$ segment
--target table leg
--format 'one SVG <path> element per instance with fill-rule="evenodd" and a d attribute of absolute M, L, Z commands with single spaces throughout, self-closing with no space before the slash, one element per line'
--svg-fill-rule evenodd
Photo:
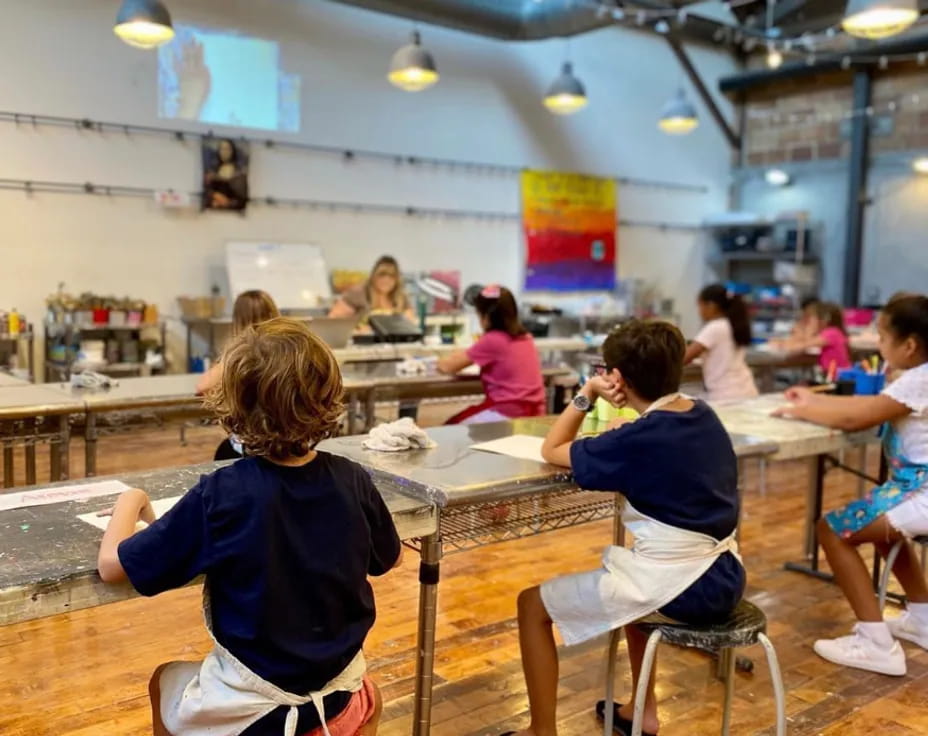
<path fill-rule="evenodd" d="M 15 483 L 14 478 L 14 448 L 11 442 L 5 442 L 3 445 L 3 486 L 6 488 L 14 487 Z"/>
<path fill-rule="evenodd" d="M 417 636 L 417 652 L 413 730 L 413 736 L 428 736 L 430 732 L 437 608 L 438 586 L 440 575 L 440 562 L 442 551 L 440 532 L 431 535 L 421 540 L 419 616 Z"/>
<path fill-rule="evenodd" d="M 370 390 L 366 395 L 364 404 L 365 406 L 364 412 L 365 414 L 364 431 L 369 432 L 373 427 L 376 421 L 376 393 L 374 390 Z"/>
<path fill-rule="evenodd" d="M 858 469 L 861 475 L 858 478 L 858 486 L 857 495 L 859 499 L 863 498 L 867 491 L 867 480 L 862 476 L 866 474 L 867 466 L 867 445 L 862 443 L 858 449 Z"/>
<path fill-rule="evenodd" d="M 29 439 L 26 443 L 24 452 L 25 456 L 26 485 L 35 485 L 37 481 L 36 466 L 36 450 L 34 440 Z"/>
<path fill-rule="evenodd" d="M 50 475 L 52 481 L 63 480 L 68 478 L 69 474 L 69 465 L 70 419 L 68 415 L 62 415 L 59 419 L 59 429 L 58 436 L 51 440 L 50 449 Z"/>
<path fill-rule="evenodd" d="M 96 415 L 92 412 L 88 412 L 86 416 L 85 425 L 85 476 L 90 477 L 95 476 L 97 471 L 97 449 L 98 435 L 96 425 Z"/>
<path fill-rule="evenodd" d="M 186 352 L 187 372 L 193 372 L 192 339 L 192 324 L 188 321 L 186 324 Z"/>
<path fill-rule="evenodd" d="M 353 436 L 357 434 L 357 417 L 360 410 L 360 404 L 356 391 L 349 394 L 348 409 L 348 415 L 347 432 L 349 436 Z"/>
<path fill-rule="evenodd" d="M 624 502 L 623 497 L 619 494 L 615 494 L 613 526 L 613 543 L 617 546 L 624 546 L 625 540 L 625 529 L 622 520 L 622 514 L 624 507 Z"/>
<path fill-rule="evenodd" d="M 826 468 L 827 456 L 823 454 L 809 459 L 809 484 L 807 498 L 807 508 L 804 534 L 805 556 L 805 561 L 798 563 L 787 562 L 783 567 L 787 570 L 803 573 L 826 580 L 833 580 L 833 575 L 819 570 L 819 550 L 816 527 L 818 520 L 822 517 L 823 490 Z"/>

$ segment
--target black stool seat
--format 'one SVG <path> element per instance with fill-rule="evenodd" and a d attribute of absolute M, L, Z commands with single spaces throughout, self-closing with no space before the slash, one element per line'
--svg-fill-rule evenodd
<path fill-rule="evenodd" d="M 649 622 L 647 618 L 635 624 L 639 628 L 649 632 L 660 630 L 663 641 L 680 646 L 698 648 L 710 651 L 714 651 L 724 648 L 746 647 L 757 643 L 759 634 L 765 633 L 767 621 L 765 615 L 758 607 L 746 600 L 742 600 L 726 621 L 720 623 L 703 626 L 657 622 Z"/>

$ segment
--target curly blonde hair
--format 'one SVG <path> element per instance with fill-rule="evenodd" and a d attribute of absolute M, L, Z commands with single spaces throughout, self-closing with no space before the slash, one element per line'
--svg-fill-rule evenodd
<path fill-rule="evenodd" d="M 330 349 L 300 321 L 279 317 L 247 328 L 233 338 L 222 356 L 222 380 L 205 397 L 206 406 L 216 414 L 222 427 L 241 441 L 248 454 L 280 460 L 304 456 L 319 442 L 336 433 L 344 407 L 342 378 L 338 365 Z"/>

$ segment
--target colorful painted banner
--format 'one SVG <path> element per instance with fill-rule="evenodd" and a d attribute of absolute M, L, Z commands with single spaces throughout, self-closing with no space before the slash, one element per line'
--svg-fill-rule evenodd
<path fill-rule="evenodd" d="M 614 180 L 589 176 L 556 172 L 524 171 L 521 177 L 523 227 L 526 245 L 525 290 L 579 291 L 610 290 L 615 287 L 616 249 L 616 184 Z"/>

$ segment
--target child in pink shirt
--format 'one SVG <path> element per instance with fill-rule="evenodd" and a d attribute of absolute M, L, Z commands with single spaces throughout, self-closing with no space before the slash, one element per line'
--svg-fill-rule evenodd
<path fill-rule="evenodd" d="M 479 366 L 486 399 L 480 404 L 457 414 L 448 420 L 448 424 L 496 421 L 512 418 L 543 415 L 545 410 L 545 391 L 538 354 L 532 337 L 520 322 L 515 298 L 506 287 L 492 285 L 484 288 L 473 302 L 486 333 L 467 350 L 455 352 L 439 361 L 438 368 L 441 372 L 453 374 L 473 364 Z"/>
<path fill-rule="evenodd" d="M 828 372 L 833 365 L 837 371 L 851 367 L 848 336 L 844 325 L 843 310 L 837 305 L 833 303 L 819 303 L 814 324 L 818 330 L 818 335 L 811 340 L 811 346 L 821 347 L 819 364 L 823 371 Z"/>

